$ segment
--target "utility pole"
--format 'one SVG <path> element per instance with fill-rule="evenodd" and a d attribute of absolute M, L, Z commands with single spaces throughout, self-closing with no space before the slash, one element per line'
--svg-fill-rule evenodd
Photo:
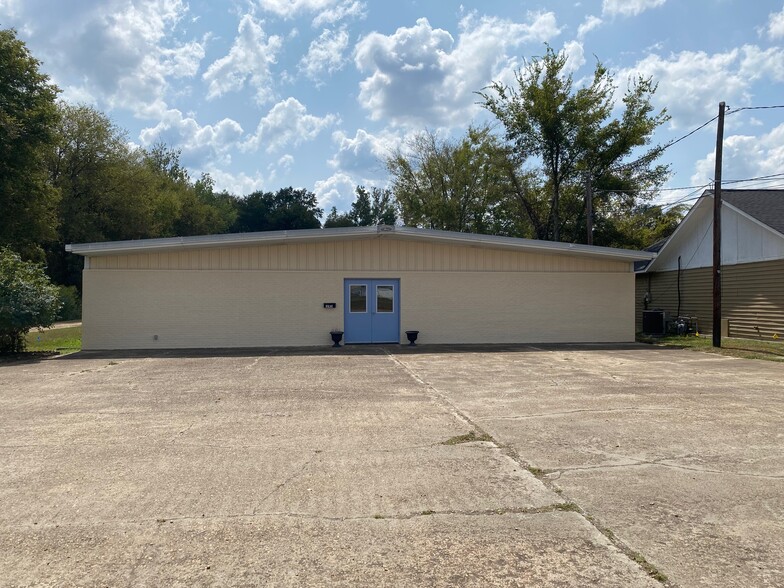
<path fill-rule="evenodd" d="M 586 212 L 587 242 L 588 245 L 593 245 L 593 205 L 592 198 L 593 194 L 592 187 L 592 180 L 590 172 L 585 172 L 585 190 Z"/>
<path fill-rule="evenodd" d="M 713 220 L 713 308 L 712 345 L 717 348 L 721 348 L 721 213 L 721 207 L 722 201 L 721 196 L 723 142 L 725 107 L 725 102 L 721 101 L 719 105 L 715 159 L 715 174 Z"/>

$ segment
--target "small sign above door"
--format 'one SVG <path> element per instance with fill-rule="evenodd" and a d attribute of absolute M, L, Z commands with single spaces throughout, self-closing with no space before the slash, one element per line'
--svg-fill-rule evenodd
<path fill-rule="evenodd" d="M 337 303 L 331 302 L 327 302 L 323 303 L 323 308 L 328 309 L 336 309 L 337 307 Z"/>

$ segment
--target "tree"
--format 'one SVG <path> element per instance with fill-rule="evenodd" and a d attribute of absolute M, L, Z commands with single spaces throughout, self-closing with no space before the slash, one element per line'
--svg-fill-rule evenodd
<path fill-rule="evenodd" d="M 320 228 L 321 224 L 319 219 L 323 214 L 323 210 L 318 208 L 315 194 L 304 189 L 296 189 L 289 187 L 278 190 L 276 193 L 257 191 L 238 201 L 238 216 L 230 232 L 245 232 L 300 229 Z"/>
<path fill-rule="evenodd" d="M 327 216 L 324 223 L 323 228 L 355 227 L 356 225 L 350 213 L 338 213 L 337 208 L 333 206 Z"/>
<path fill-rule="evenodd" d="M 59 116 L 55 101 L 59 89 L 49 82 L 49 77 L 39 71 L 40 62 L 31 55 L 23 42 L 17 39 L 14 29 L 0 30 L 0 211 L 0 245 L 8 245 L 28 257 L 41 259 L 43 255 L 39 244 L 55 238 L 57 190 L 47 183 L 45 158 L 54 140 L 53 130 Z"/>
<path fill-rule="evenodd" d="M 429 131 L 418 134 L 409 142 L 405 151 L 399 150 L 387 160 L 387 167 L 392 177 L 392 192 L 399 203 L 403 224 L 443 230 L 482 233 L 494 232 L 497 227 L 497 211 L 507 191 L 507 178 L 503 172 L 507 162 L 501 145 L 487 127 L 475 128 L 471 127 L 463 138 L 456 140 L 442 139 Z"/>
<path fill-rule="evenodd" d="M 0 352 L 22 352 L 25 347 L 25 336 L 32 327 L 49 327 L 55 320 L 60 306 L 58 290 L 51 282 L 40 265 L 23 261 L 20 255 L 3 246 L 0 250 Z"/>
<path fill-rule="evenodd" d="M 358 185 L 355 190 L 355 199 L 352 203 L 349 211 L 344 213 L 338 213 L 337 209 L 333 206 L 324 223 L 324 228 L 363 226 L 375 226 L 381 224 L 394 225 L 397 219 L 398 213 L 395 199 L 391 190 L 373 187 L 369 190 L 362 185 Z"/>
<path fill-rule="evenodd" d="M 515 72 L 516 87 L 511 88 L 497 81 L 480 93 L 484 105 L 503 125 L 513 158 L 509 171 L 511 182 L 525 163 L 535 161 L 540 171 L 538 181 L 532 185 L 515 185 L 516 195 L 540 238 L 561 239 L 565 227 L 567 240 L 579 240 L 580 217 L 585 218 L 585 185 L 589 182 L 599 195 L 621 192 L 647 194 L 667 180 L 668 166 L 654 164 L 664 149 L 660 147 L 650 148 L 634 161 L 624 165 L 623 161 L 639 149 L 649 145 L 654 130 L 670 118 L 664 110 L 654 115 L 651 99 L 657 88 L 651 79 L 641 77 L 631 82 L 623 99 L 624 109 L 621 119 L 611 119 L 615 87 L 613 77 L 601 63 L 597 63 L 591 84 L 575 90 L 572 75 L 565 72 L 567 57 L 564 52 L 556 53 L 549 46 L 544 57 L 531 59 L 524 68 Z M 545 199 L 546 220 L 543 224 L 537 212 L 542 209 L 542 199 Z"/>

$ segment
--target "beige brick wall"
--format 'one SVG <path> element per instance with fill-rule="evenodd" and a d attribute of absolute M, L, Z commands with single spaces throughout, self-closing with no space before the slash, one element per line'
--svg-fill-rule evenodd
<path fill-rule="evenodd" d="M 617 342 L 634 340 L 634 275 L 630 272 L 519 272 L 423 271 L 384 272 L 306 271 L 89 269 L 84 271 L 84 349 L 129 349 L 329 345 L 329 330 L 343 325 L 343 279 L 348 277 L 401 279 L 401 336 L 406 329 L 420 330 L 420 343 L 464 343 Z M 337 310 L 324 310 L 323 302 L 337 302 Z"/>

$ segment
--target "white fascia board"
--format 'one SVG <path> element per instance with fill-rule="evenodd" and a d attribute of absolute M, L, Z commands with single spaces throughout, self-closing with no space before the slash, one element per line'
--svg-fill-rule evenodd
<path fill-rule="evenodd" d="M 66 251 L 85 256 L 95 256 L 182 249 L 187 248 L 206 248 L 245 245 L 328 240 L 395 237 L 415 240 L 445 242 L 470 246 L 528 251 L 549 254 L 565 254 L 630 261 L 655 259 L 656 253 L 566 243 L 423 229 L 378 225 L 379 226 L 247 233 L 105 242 L 66 245 Z"/>

